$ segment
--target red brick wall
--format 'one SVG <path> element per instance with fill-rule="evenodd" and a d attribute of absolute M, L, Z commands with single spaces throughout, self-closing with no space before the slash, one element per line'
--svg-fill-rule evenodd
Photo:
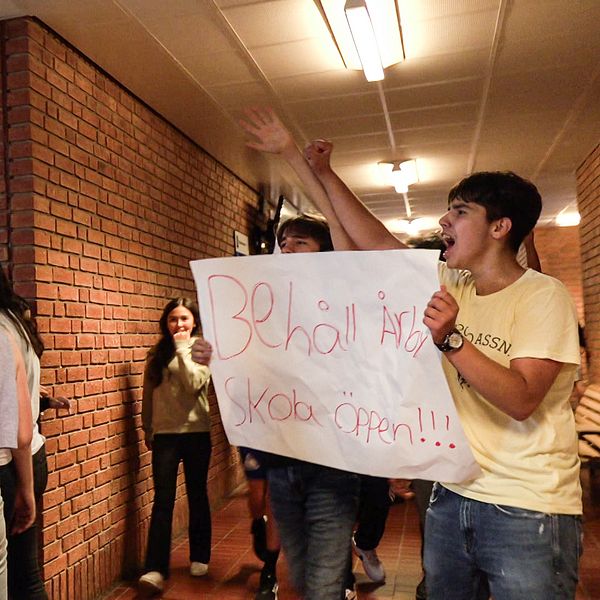
<path fill-rule="evenodd" d="M 581 233 L 581 242 L 583 289 L 586 323 L 586 339 L 588 346 L 588 355 L 590 364 L 589 375 L 591 383 L 600 389 L 600 145 L 598 145 L 584 161 L 577 171 L 577 182 L 578 206 L 581 217 L 580 229 Z"/>
<path fill-rule="evenodd" d="M 248 233 L 260 220 L 257 194 L 78 53 L 37 22 L 22 19 L 0 23 L 4 48 L 1 96 L 7 109 L 1 116 L 2 135 L 9 140 L 8 194 L 0 180 L 0 261 L 10 260 L 17 292 L 34 301 L 46 348 L 43 358 L 43 382 L 55 393 L 75 400 L 69 416 L 45 415 L 44 420 L 50 475 L 42 513 L 44 572 L 51 599 L 85 600 L 96 597 L 122 575 L 137 568 L 143 555 L 152 498 L 150 454 L 144 450 L 140 426 L 140 388 L 146 350 L 157 340 L 157 322 L 167 298 L 182 294 L 194 295 L 189 259 L 233 254 L 233 229 Z M 224 436 L 217 408 L 212 397 L 213 460 L 209 476 L 211 498 L 215 502 L 240 481 L 236 458 Z M 180 476 L 175 531 L 182 529 L 185 513 Z M 6 219 L 7 209 L 11 215 L 10 229 Z"/>
<path fill-rule="evenodd" d="M 580 320 L 584 322 L 581 258 L 580 235 L 579 227 L 568 227 L 548 226 L 535 229 L 535 243 L 542 267 L 542 271 L 560 280 L 568 289 L 576 305 Z"/>

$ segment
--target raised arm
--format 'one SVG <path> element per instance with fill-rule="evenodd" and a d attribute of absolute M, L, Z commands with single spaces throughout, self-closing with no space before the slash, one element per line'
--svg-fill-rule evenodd
<path fill-rule="evenodd" d="M 304 154 L 313 171 L 325 190 L 341 225 L 359 249 L 366 250 L 376 250 L 406 248 L 406 245 L 399 241 L 383 224 L 360 200 L 348 187 L 331 168 L 330 158 L 333 147 L 331 142 L 323 140 L 316 140 L 306 147 Z"/>
<path fill-rule="evenodd" d="M 304 185 L 311 200 L 324 216 L 328 223 L 335 250 L 351 250 L 357 248 L 340 223 L 325 190 L 311 169 L 289 132 L 271 109 L 254 109 L 245 110 L 247 120 L 239 121 L 243 129 L 258 140 L 246 143 L 250 148 L 269 153 L 278 154 L 287 161 Z"/>

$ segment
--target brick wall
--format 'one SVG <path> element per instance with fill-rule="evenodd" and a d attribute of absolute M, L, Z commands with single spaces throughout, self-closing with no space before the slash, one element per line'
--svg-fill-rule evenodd
<path fill-rule="evenodd" d="M 2 42 L 2 99 L 0 152 L 8 152 L 0 185 L 0 261 L 11 268 L 17 292 L 34 302 L 46 349 L 43 358 L 43 384 L 75 401 L 69 415 L 46 414 L 43 419 L 50 473 L 42 514 L 44 573 L 51 599 L 85 600 L 95 598 L 123 574 L 134 571 L 143 556 L 152 497 L 150 454 L 144 450 L 140 427 L 141 380 L 146 350 L 157 340 L 158 318 L 168 297 L 195 293 L 188 263 L 189 259 L 233 254 L 233 229 L 248 233 L 260 222 L 257 195 L 223 167 L 37 21 L 19 19 L 0 23 Z M 236 456 L 226 442 L 213 396 L 212 401 L 213 458 L 208 480 L 213 503 L 240 482 Z M 183 480 L 180 476 L 175 532 L 184 526 Z"/>
<path fill-rule="evenodd" d="M 548 274 L 560 280 L 568 289 L 576 305 L 580 321 L 584 322 L 581 258 L 580 235 L 579 227 L 569 227 L 547 226 L 535 229 L 535 244 L 540 260 L 543 272 Z"/>
<path fill-rule="evenodd" d="M 586 323 L 586 337 L 590 367 L 589 376 L 591 382 L 600 392 L 600 144 L 587 157 L 577 171 L 577 184 L 578 206 L 581 217 L 580 229 L 581 233 L 581 245 L 583 289 Z"/>

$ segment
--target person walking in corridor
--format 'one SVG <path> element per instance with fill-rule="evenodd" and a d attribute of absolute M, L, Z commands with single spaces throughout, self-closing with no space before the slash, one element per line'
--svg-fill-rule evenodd
<path fill-rule="evenodd" d="M 192 359 L 192 346 L 197 339 L 200 323 L 198 307 L 195 302 L 187 298 L 180 297 L 167 302 L 159 322 L 161 339 L 148 353 L 144 378 L 142 406 L 142 421 L 146 446 L 152 453 L 152 463 L 154 494 L 144 573 L 139 580 L 140 589 L 148 593 L 162 593 L 165 580 L 169 575 L 171 536 L 178 466 L 183 461 L 189 513 L 190 572 L 193 577 L 207 574 L 211 551 L 211 519 L 207 488 L 207 480 L 211 448 L 208 391 L 210 372 L 207 366 L 195 363 Z"/>

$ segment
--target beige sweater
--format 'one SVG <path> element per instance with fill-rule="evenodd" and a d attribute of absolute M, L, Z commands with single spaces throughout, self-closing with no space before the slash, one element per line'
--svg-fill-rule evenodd
<path fill-rule="evenodd" d="M 153 350 L 148 353 L 144 378 L 142 406 L 142 423 L 146 440 L 150 442 L 155 434 L 204 432 L 210 430 L 209 406 L 207 393 L 210 379 L 210 372 L 208 367 L 192 362 L 191 349 L 196 337 L 191 340 L 175 341 L 175 354 L 163 371 L 163 377 L 159 386 L 155 387 L 151 382 L 148 375 L 148 366 Z"/>

